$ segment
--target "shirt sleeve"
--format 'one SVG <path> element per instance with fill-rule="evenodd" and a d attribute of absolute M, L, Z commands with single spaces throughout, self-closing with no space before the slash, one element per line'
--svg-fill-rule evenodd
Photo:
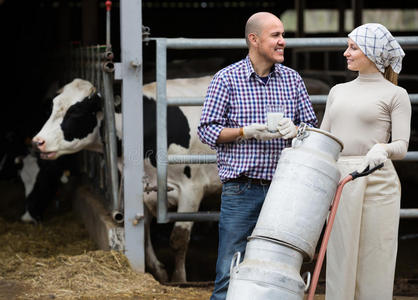
<path fill-rule="evenodd" d="M 299 74 L 298 76 L 299 81 L 298 88 L 298 92 L 299 96 L 298 103 L 298 115 L 295 120 L 295 125 L 299 125 L 302 122 L 306 124 L 310 127 L 317 127 L 317 119 L 311 103 L 310 98 L 307 91 L 304 83 Z"/>
<path fill-rule="evenodd" d="M 390 158 L 393 159 L 400 159 L 404 158 L 407 152 L 410 135 L 411 109 L 411 103 L 407 92 L 405 89 L 401 88 L 396 96 L 393 101 L 392 106 L 391 118 L 392 126 L 392 142 L 387 145 L 386 149 Z"/>
<path fill-rule="evenodd" d="M 209 86 L 203 107 L 199 125 L 198 128 L 198 136 L 202 142 L 209 145 L 212 149 L 216 148 L 216 142 L 221 131 L 225 128 L 227 121 L 225 115 L 225 113 L 229 97 L 229 89 L 223 78 L 216 73 Z"/>

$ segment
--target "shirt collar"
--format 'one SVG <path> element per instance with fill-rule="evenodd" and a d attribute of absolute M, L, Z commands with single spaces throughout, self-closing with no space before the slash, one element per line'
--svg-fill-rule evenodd
<path fill-rule="evenodd" d="M 253 74 L 257 75 L 256 74 L 249 57 L 248 54 L 245 59 L 245 71 L 247 80 L 249 80 L 252 75 Z M 281 64 L 278 63 L 274 64 L 272 70 L 269 74 L 268 76 L 270 76 L 271 73 L 275 73 L 278 76 L 280 76 L 280 65 Z"/>

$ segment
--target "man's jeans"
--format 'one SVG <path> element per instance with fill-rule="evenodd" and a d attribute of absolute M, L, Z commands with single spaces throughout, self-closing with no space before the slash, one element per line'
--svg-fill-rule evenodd
<path fill-rule="evenodd" d="M 243 258 L 247 241 L 247 237 L 250 236 L 254 228 L 264 200 L 270 185 L 255 184 L 250 181 L 246 183 L 228 182 L 223 184 L 221 200 L 221 208 L 219 224 L 219 238 L 218 255 L 216 267 L 216 275 L 214 291 L 210 300 L 225 300 L 227 292 L 230 274 L 229 273 L 231 261 L 234 255 L 237 251 L 241 252 L 241 257 Z"/>

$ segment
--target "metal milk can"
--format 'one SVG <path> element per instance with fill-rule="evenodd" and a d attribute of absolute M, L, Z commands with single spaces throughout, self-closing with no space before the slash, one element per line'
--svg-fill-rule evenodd
<path fill-rule="evenodd" d="M 291 148 L 285 149 L 282 153 L 256 225 L 247 243 L 244 260 L 239 265 L 239 258 L 240 254 L 236 253 L 231 263 L 231 276 L 226 300 L 267 300 L 271 299 L 292 300 L 302 300 L 304 293 L 309 287 L 310 273 L 306 284 L 300 275 L 300 270 L 303 259 L 312 259 L 323 226 L 336 190 L 340 177 L 336 162 L 343 147 L 342 142 L 327 132 L 317 129 L 309 128 L 303 123 L 299 128 L 297 137 L 293 139 Z"/>
<path fill-rule="evenodd" d="M 239 251 L 236 253 L 231 263 L 230 276 L 230 281 L 226 300 L 246 300 L 261 299 L 266 300 L 275 299 L 298 300 L 302 299 L 307 285 L 302 278 L 299 273 L 303 260 L 303 254 L 291 248 L 267 239 L 250 237 L 246 247 L 244 262 L 238 265 L 240 257 Z"/>
<path fill-rule="evenodd" d="M 312 128 L 305 128 L 292 142 L 292 147 L 285 149 L 282 153 L 269 189 L 252 236 L 268 237 L 282 243 L 290 244 L 305 253 L 309 258 L 313 257 L 317 243 L 340 178 L 340 172 L 335 164 L 343 147 L 342 142 L 325 131 Z"/>

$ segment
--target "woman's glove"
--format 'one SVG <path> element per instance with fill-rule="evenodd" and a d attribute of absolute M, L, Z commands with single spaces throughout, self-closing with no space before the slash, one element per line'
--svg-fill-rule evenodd
<path fill-rule="evenodd" d="M 282 134 L 282 138 L 285 139 L 294 138 L 297 134 L 297 128 L 294 124 L 292 120 L 289 118 L 284 118 L 279 121 L 279 124 L 277 128 L 280 133 Z"/>
<path fill-rule="evenodd" d="M 283 135 L 278 131 L 273 133 L 268 131 L 267 129 L 267 125 L 263 124 L 255 123 L 250 125 L 243 127 L 242 133 L 242 137 L 243 139 L 247 139 L 254 138 L 258 140 L 268 140 L 272 139 L 279 138 Z"/>
<path fill-rule="evenodd" d="M 387 152 L 382 144 L 375 144 L 368 152 L 364 158 L 362 163 L 357 171 L 359 172 L 363 172 L 369 166 L 369 170 L 386 161 L 388 157 L 388 153 Z"/>

